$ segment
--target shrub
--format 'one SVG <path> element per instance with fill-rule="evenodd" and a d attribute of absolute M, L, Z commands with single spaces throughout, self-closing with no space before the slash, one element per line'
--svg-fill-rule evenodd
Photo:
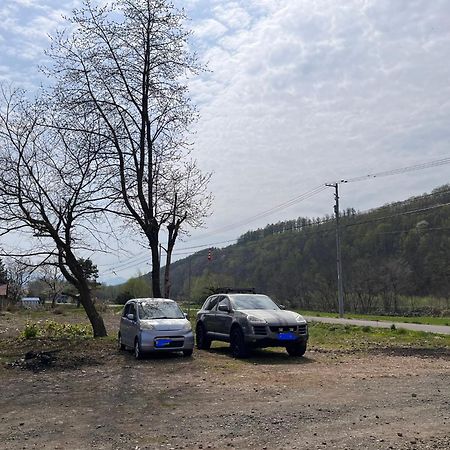
<path fill-rule="evenodd" d="M 39 337 L 55 338 L 70 337 L 82 337 L 89 336 L 93 333 L 88 325 L 79 324 L 59 323 L 51 320 L 47 320 L 43 323 L 39 322 L 28 322 L 20 335 L 25 339 L 29 339 Z"/>
<path fill-rule="evenodd" d="M 30 339 L 35 338 L 38 334 L 38 327 L 37 323 L 35 323 L 27 322 L 24 329 L 21 334 L 22 334 L 22 337 L 26 339 Z"/>

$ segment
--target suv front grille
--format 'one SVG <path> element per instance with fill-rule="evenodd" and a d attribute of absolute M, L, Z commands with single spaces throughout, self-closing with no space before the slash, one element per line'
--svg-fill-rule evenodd
<path fill-rule="evenodd" d="M 266 335 L 267 333 L 266 326 L 264 325 L 255 325 L 253 326 L 254 334 L 257 335 Z"/>
<path fill-rule="evenodd" d="M 270 330 L 275 333 L 292 332 L 294 332 L 300 334 L 306 334 L 307 332 L 307 325 L 305 324 L 303 325 L 298 325 L 300 326 L 295 325 L 291 326 L 270 326 Z"/>

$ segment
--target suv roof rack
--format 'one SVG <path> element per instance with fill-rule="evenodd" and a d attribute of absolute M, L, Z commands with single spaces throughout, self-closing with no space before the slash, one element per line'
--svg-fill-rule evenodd
<path fill-rule="evenodd" d="M 255 288 L 246 288 L 226 287 L 215 288 L 214 293 L 216 294 L 241 293 L 245 293 L 256 294 L 256 292 Z"/>

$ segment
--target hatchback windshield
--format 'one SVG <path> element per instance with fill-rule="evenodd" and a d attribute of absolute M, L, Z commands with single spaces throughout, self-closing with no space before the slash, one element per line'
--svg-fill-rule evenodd
<path fill-rule="evenodd" d="M 262 295 L 245 295 L 242 294 L 238 295 L 230 295 L 234 309 L 237 310 L 249 310 L 253 309 L 272 310 L 278 310 L 279 308 L 268 296 Z"/>
<path fill-rule="evenodd" d="M 140 319 L 148 320 L 149 319 L 181 319 L 185 317 L 182 312 L 176 303 L 168 302 L 146 302 L 144 303 L 139 303 L 139 315 Z"/>

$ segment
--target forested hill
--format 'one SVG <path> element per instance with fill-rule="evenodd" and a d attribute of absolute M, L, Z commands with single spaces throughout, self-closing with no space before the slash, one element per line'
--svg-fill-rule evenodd
<path fill-rule="evenodd" d="M 351 208 L 341 212 L 341 233 L 344 287 L 347 310 L 397 312 L 404 297 L 427 296 L 443 299 L 447 306 L 450 293 L 450 185 L 445 185 L 426 194 L 365 212 L 357 212 Z M 335 217 L 311 218 L 300 218 L 268 225 L 264 228 L 247 232 L 239 238 L 236 244 L 220 249 L 212 248 L 212 261 L 207 259 L 208 249 L 172 264 L 172 298 L 187 298 L 190 290 L 192 299 L 199 299 L 215 286 L 255 287 L 258 291 L 267 293 L 285 304 L 310 309 L 336 309 L 336 262 Z"/>

